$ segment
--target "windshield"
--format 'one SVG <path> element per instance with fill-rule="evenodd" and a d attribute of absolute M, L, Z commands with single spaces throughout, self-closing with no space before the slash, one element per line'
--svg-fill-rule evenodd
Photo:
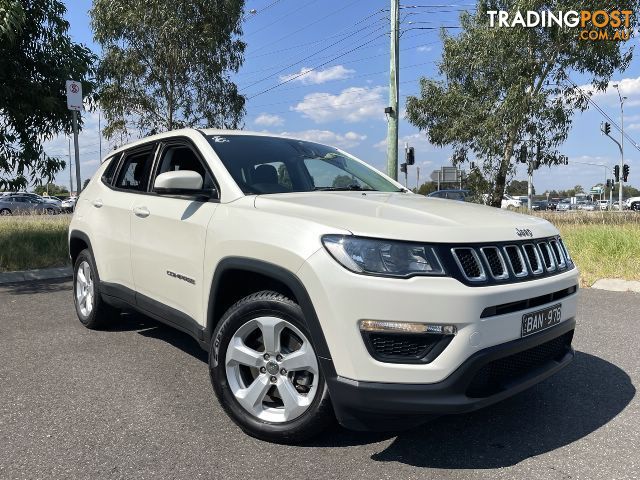
<path fill-rule="evenodd" d="M 260 194 L 317 191 L 333 191 L 344 190 L 398 192 L 403 190 L 362 162 L 334 148 L 311 142 L 273 137 L 246 135 L 215 135 L 207 137 L 215 151 L 240 188 L 247 194 Z"/>

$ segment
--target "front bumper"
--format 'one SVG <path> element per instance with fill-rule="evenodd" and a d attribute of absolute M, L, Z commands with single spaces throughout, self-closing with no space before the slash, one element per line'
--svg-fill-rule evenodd
<path fill-rule="evenodd" d="M 396 430 L 418 424 L 421 416 L 424 421 L 434 416 L 472 411 L 500 401 L 524 390 L 545 379 L 569 364 L 575 355 L 571 345 L 575 321 L 573 317 L 552 328 L 534 335 L 484 349 L 475 353 L 442 382 L 428 384 L 405 384 L 355 381 L 338 376 L 330 360 L 321 360 L 336 415 L 342 425 L 353 430 Z"/>

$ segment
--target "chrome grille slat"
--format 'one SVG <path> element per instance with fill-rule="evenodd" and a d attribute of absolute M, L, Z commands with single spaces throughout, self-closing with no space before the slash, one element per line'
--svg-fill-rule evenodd
<path fill-rule="evenodd" d="M 556 270 L 556 263 L 550 246 L 548 242 L 541 242 L 537 244 L 537 245 L 540 252 L 542 256 L 543 264 L 545 268 L 548 272 L 552 272 Z"/>
<path fill-rule="evenodd" d="M 480 250 L 489 268 L 489 271 L 492 277 L 497 280 L 504 280 L 509 278 L 509 273 L 503 256 L 500 250 L 496 247 L 482 247 Z"/>
<path fill-rule="evenodd" d="M 526 266 L 524 257 L 518 245 L 509 245 L 504 247 L 505 253 L 515 277 L 520 278 L 528 276 L 528 271 Z"/>
<path fill-rule="evenodd" d="M 452 248 L 451 251 L 458 266 L 466 279 L 472 282 L 478 282 L 485 281 L 487 277 L 485 273 L 484 268 L 480 259 L 474 248 L 468 247 Z"/>
<path fill-rule="evenodd" d="M 535 275 L 539 275 L 544 272 L 544 268 L 542 267 L 542 263 L 539 252 L 535 245 L 531 243 L 527 243 L 522 246 L 522 248 L 525 254 L 525 258 L 527 262 L 531 272 Z"/>
<path fill-rule="evenodd" d="M 556 239 L 549 240 L 549 242 L 551 249 L 554 254 L 555 260 L 559 270 L 565 269 L 567 265 L 565 259 L 564 254 L 561 247 Z"/>

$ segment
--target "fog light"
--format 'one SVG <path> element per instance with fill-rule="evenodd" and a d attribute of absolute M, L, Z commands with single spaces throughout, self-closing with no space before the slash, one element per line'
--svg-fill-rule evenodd
<path fill-rule="evenodd" d="M 454 335 L 458 332 L 456 325 L 427 324 L 411 322 L 385 321 L 373 320 L 360 320 L 360 327 L 361 331 L 370 332 L 402 333 L 419 334 L 427 333 L 429 334 Z"/>

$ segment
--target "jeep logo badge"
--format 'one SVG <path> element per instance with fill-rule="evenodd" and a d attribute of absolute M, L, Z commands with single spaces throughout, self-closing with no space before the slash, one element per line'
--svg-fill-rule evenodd
<path fill-rule="evenodd" d="M 532 238 L 533 236 L 533 234 L 531 230 L 529 229 L 522 229 L 516 228 L 516 235 L 519 237 L 528 237 Z"/>

